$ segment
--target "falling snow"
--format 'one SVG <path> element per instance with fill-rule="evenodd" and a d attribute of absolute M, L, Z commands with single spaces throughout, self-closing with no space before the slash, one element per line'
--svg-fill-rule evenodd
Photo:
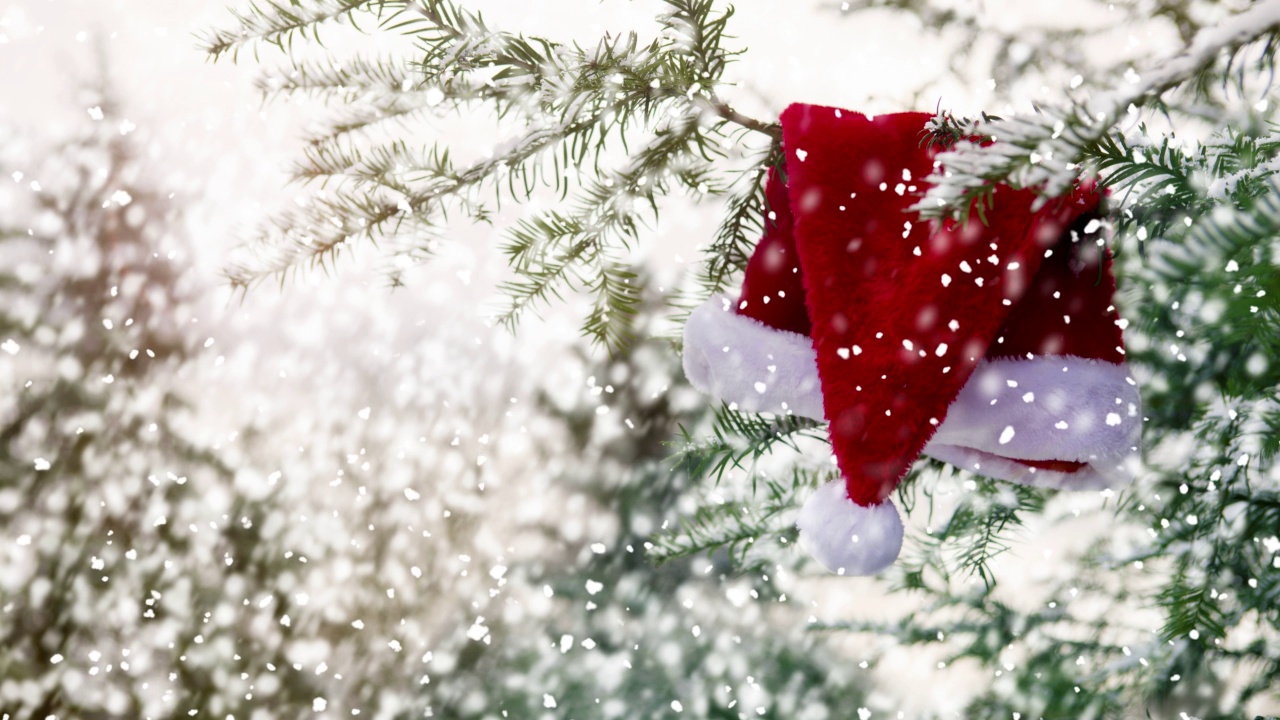
<path fill-rule="evenodd" d="M 236 236 L 270 205 L 301 206 L 318 199 L 284 180 L 289 133 L 312 117 L 294 103 L 259 104 L 253 63 L 207 65 L 188 31 L 208 21 L 209 3 L 183 0 L 120 14 L 109 4 L 14 1 L 0 8 L 0 78 L 16 90 L 0 113 L 0 625 L 0 717 L 460 717 L 784 717 L 806 720 L 959 716 L 984 685 L 971 671 L 894 643 L 833 643 L 807 626 L 900 615 L 901 603 L 872 581 L 817 578 L 784 532 L 743 543 L 767 561 L 746 573 L 731 569 L 724 549 L 655 567 L 648 555 L 657 536 L 689 517 L 706 495 L 670 457 L 677 430 L 707 425 L 707 404 L 688 389 L 669 341 L 639 342 L 633 353 L 610 358 L 580 340 L 576 324 L 552 310 L 510 334 L 485 315 L 490 291 L 504 279 L 491 228 L 447 227 L 439 243 L 404 249 L 395 283 L 358 253 L 342 254 L 334 267 L 238 294 L 221 277 Z M 872 22 L 834 22 L 852 3 L 775 11 L 739 10 L 735 38 L 771 37 L 740 56 L 722 98 L 748 111 L 831 92 L 832 78 L 876 109 L 907 109 L 957 53 L 917 26 L 905 34 L 890 16 Z M 1167 355 L 1197 379 L 1237 362 L 1254 380 L 1273 377 L 1275 358 L 1262 351 L 1222 361 L 1195 328 L 1222 320 L 1222 303 L 1193 297 L 1189 308 L 1165 300 L 1187 333 L 1155 339 L 1122 318 L 1132 356 Z M 495 152 L 520 114 L 473 129 L 451 118 L 450 82 L 491 93 L 529 81 L 480 64 L 462 78 L 374 77 L 404 98 L 421 97 L 431 127 L 468 139 L 459 159 Z M 1061 533 L 1029 524 L 1010 552 L 996 557 L 1000 592 L 1057 613 L 1076 592 L 1050 595 L 1070 570 Z M 495 27 L 592 40 L 601 30 L 652 34 L 652 17 L 630 7 L 560 3 L 555 9 L 488 4 Z M 1008 76 L 948 87 L 957 103 L 1012 116 L 1061 84 L 1078 89 L 1096 68 L 1047 80 L 1036 74 L 1033 42 L 1010 35 Z M 1152 516 L 1140 529 L 1116 526 L 1106 495 L 1061 493 L 1044 517 L 1078 519 L 1071 529 L 1134 551 L 1152 533 L 1219 529 L 1218 519 L 1201 511 Z M 1275 488 L 1274 450 L 1257 442 L 1276 409 L 1249 412 L 1214 473 L 1158 489 L 1185 501 L 1216 492 L 1239 476 Z M 662 258 L 702 254 L 721 208 L 710 201 L 664 215 L 651 259 L 656 286 L 685 287 Z M 716 507 L 739 507 L 791 460 L 831 473 L 821 428 L 775 457 L 749 458 L 714 493 Z M 916 487 L 941 509 L 967 498 L 1008 508 L 1013 494 L 967 474 L 920 471 Z M 963 334 L 943 341 L 919 328 L 885 328 L 885 342 L 948 375 L 970 348 Z M 997 444 L 1012 447 L 1039 432 L 1063 443 L 1098 426 L 1123 427 L 1145 409 L 1132 405 L 1037 427 L 1004 425 Z M 1233 594 L 1274 587 L 1280 538 L 1245 538 L 1263 561 L 1211 599 L 1231 609 Z M 1258 319 L 1276 311 L 1244 255 L 1212 264 Z M 1203 444 L 1186 432 L 1154 439 L 1144 459 L 1153 469 L 1205 463 Z M 1169 23 L 1110 30 L 1102 7 L 1099 40 L 1140 56 L 1178 33 Z M 941 286 L 1002 287 L 995 255 L 940 275 Z M 1122 655 L 1144 669 L 1156 651 L 1155 620 L 1139 612 Z M 991 638 L 1010 645 L 990 681 L 1012 685 L 1026 637 Z M 1022 386 L 1000 401 L 1053 413 L 1055 396 Z M 1083 674 L 1053 678 L 1075 696 L 1105 668 L 1073 652 Z M 925 192 L 907 171 L 879 185 L 896 199 Z M 1206 707 L 1191 691 L 1161 701 L 1169 717 Z M 1220 394 L 1207 383 L 1194 394 L 1234 423 Z M 98 63 L 110 68 L 119 98 L 94 90 Z M 834 352 L 851 367 L 875 355 L 852 343 Z M 922 227 L 893 223 L 914 259 L 931 247 L 904 240 Z M 1204 627 L 1177 635 L 1178 649 L 1212 641 Z M 1158 81 L 1159 73 L 1130 69 L 1115 76 L 1132 85 Z M 1133 383 L 1165 390 L 1168 380 L 1143 371 Z M 781 382 L 773 373 L 750 383 L 763 396 Z M 952 656 L 963 641 L 938 632 L 937 645 Z M 963 591 L 982 590 L 982 577 L 956 574 Z M 975 20 L 995 33 L 1024 19 Z M 335 22 L 336 46 L 363 41 Z M 496 224 L 521 216 L 505 203 L 493 209 Z M 1055 148 L 1045 146 L 1032 162 L 1050 168 Z M 606 80 L 620 88 L 634 79 L 610 69 Z M 709 177 L 696 194 L 722 198 Z M 925 548 L 937 524 L 912 538 Z M 1150 502 L 1140 485 L 1125 502 Z M 798 162 L 821 159 L 796 147 Z"/>

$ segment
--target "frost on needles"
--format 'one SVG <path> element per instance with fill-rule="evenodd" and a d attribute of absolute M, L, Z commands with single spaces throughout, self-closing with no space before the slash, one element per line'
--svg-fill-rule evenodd
<path fill-rule="evenodd" d="M 582 331 L 596 342 L 615 350 L 630 340 L 639 294 L 629 260 L 669 194 L 722 195 L 738 187 L 734 176 L 757 161 L 778 135 L 776 126 L 741 115 L 719 98 L 725 69 L 737 52 L 724 46 L 732 8 L 718 8 L 712 0 L 669 0 L 651 38 L 632 33 L 606 35 L 588 47 L 493 29 L 481 15 L 449 1 L 395 2 L 310 2 L 294 8 L 260 3 L 236 15 L 234 29 L 208 32 L 203 42 L 214 58 L 272 44 L 287 52 L 283 66 L 263 73 L 259 84 L 266 95 L 318 96 L 332 107 L 320 129 L 312 133 L 292 175 L 319 188 L 304 206 L 279 214 L 261 228 L 227 269 L 232 282 L 242 287 L 307 266 L 327 267 L 352 244 L 373 243 L 401 259 L 430 255 L 440 239 L 438 227 L 452 214 L 487 223 L 503 202 L 524 203 L 535 197 L 553 197 L 552 208 L 531 214 L 503 231 L 503 251 L 516 277 L 502 286 L 509 301 L 499 318 L 512 327 L 524 313 L 571 292 L 585 292 L 592 300 Z M 398 58 L 369 53 L 351 58 L 296 59 L 291 50 L 332 30 L 334 24 L 407 37 L 415 49 Z M 501 120 L 508 136 L 483 157 L 459 162 L 446 139 L 431 141 L 419 130 L 422 118 L 454 114 Z"/>

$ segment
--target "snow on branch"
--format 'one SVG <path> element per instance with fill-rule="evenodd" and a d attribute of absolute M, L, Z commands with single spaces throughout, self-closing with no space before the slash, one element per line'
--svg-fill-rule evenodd
<path fill-rule="evenodd" d="M 961 120 L 942 114 L 933 121 L 935 135 L 951 141 L 961 138 L 995 140 L 991 143 L 948 142 L 949 149 L 939 155 L 940 167 L 929 179 L 933 186 L 914 208 L 928 217 L 964 216 L 975 203 L 981 212 L 992 184 L 1003 183 L 1020 188 L 1039 188 L 1043 201 L 1061 195 L 1071 187 L 1082 171 L 1097 170 L 1090 164 L 1097 159 L 1097 147 L 1125 117 L 1147 106 L 1164 106 L 1163 96 L 1169 91 L 1195 82 L 1225 55 L 1232 57 L 1250 43 L 1266 39 L 1269 50 L 1280 38 L 1280 0 L 1270 0 L 1258 3 L 1214 27 L 1203 29 L 1179 54 L 1152 65 L 1145 73 L 1126 75 L 1125 85 L 1063 107 L 1044 106 L 1032 115 L 1007 118 L 985 117 L 980 120 Z M 1269 52 L 1261 62 L 1271 63 Z"/>
<path fill-rule="evenodd" d="M 526 203 L 540 189 L 551 189 L 561 200 L 552 210 L 509 227 L 505 248 L 517 277 L 503 286 L 512 301 L 502 320 L 512 324 L 525 310 L 571 291 L 585 291 L 595 299 L 583 332 L 613 350 L 628 340 L 639 291 L 628 276 L 629 257 L 669 194 L 716 195 L 730 191 L 722 175 L 739 170 L 753 149 L 747 135 L 776 144 L 779 126 L 743 115 L 718 96 L 723 73 L 738 52 L 724 47 L 731 10 L 711 0 L 664 0 L 655 37 L 643 42 L 637 32 L 606 34 L 595 44 L 583 45 L 492 29 L 480 15 L 448 0 L 307 0 L 258 4 L 236 15 L 239 28 L 211 33 L 204 44 L 213 57 L 267 44 L 279 47 L 289 57 L 286 66 L 266 72 L 258 84 L 266 96 L 301 95 L 325 100 L 328 116 L 312 134 L 292 175 L 319 190 L 297 208 L 281 212 L 258 231 L 227 271 L 234 285 L 246 286 L 308 266 L 328 266 L 341 251 L 366 242 L 386 247 L 399 260 L 429 255 L 450 212 L 475 222 L 490 222 L 503 199 Z M 416 49 L 407 57 L 340 56 L 323 48 L 321 29 L 341 22 L 367 32 L 372 20 L 379 30 L 411 37 Z M 459 167 L 452 157 L 477 151 L 446 139 L 422 144 L 422 122 L 451 115 L 496 122 L 494 132 L 507 136 Z M 323 51 L 323 60 L 298 57 L 303 45 Z"/>

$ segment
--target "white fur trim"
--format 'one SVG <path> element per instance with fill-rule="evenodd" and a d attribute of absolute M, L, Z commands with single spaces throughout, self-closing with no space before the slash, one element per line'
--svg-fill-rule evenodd
<path fill-rule="evenodd" d="M 1137 386 L 1123 365 L 1069 356 L 1041 356 L 1030 359 L 1008 358 L 981 361 L 948 410 L 947 416 L 922 453 L 985 476 L 1036 486 L 1082 490 L 1123 486 L 1131 481 L 1138 468 L 1142 413 Z M 694 386 L 747 412 L 792 413 L 822 421 L 825 417 L 815 354 L 810 338 L 768 326 L 734 312 L 731 299 L 716 296 L 695 310 L 685 328 L 684 372 Z M 1073 473 L 1031 468 L 1018 460 L 1080 461 L 1089 465 Z"/>
<path fill-rule="evenodd" d="M 693 311 L 685 326 L 683 363 L 686 376 L 696 388 L 748 412 L 791 413 L 820 420 L 824 417 L 820 383 L 811 339 L 804 335 L 774 328 L 735 312 L 730 299 L 721 296 L 712 298 Z"/>
<path fill-rule="evenodd" d="M 1098 489 L 1126 484 L 1133 478 L 1142 424 L 1141 404 L 1136 385 L 1123 365 L 1069 356 L 1044 356 L 1031 359 L 1004 358 L 982 361 L 949 408 L 946 418 L 924 450 L 925 454 L 980 474 L 1025 484 L 1066 489 Z M 1056 460 L 1088 463 L 1088 467 L 1072 473 L 1032 468 L 1012 460 Z"/>
<path fill-rule="evenodd" d="M 860 506 L 849 499 L 843 479 L 819 487 L 806 501 L 797 518 L 800 542 L 811 555 L 828 569 L 838 574 L 860 576 L 873 575 L 885 569 L 896 560 L 902 545 L 904 530 L 898 511 L 889 499 L 869 507 Z"/>

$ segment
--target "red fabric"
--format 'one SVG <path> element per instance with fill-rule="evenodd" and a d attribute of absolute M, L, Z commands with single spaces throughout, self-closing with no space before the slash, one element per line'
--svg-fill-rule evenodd
<path fill-rule="evenodd" d="M 1124 362 L 1123 339 L 1118 312 L 1112 303 L 1115 287 L 1110 250 L 1097 245 L 1097 232 L 1086 232 L 1098 214 L 1101 196 L 1085 188 L 1078 192 L 1080 215 L 1052 248 L 1050 257 L 1042 261 L 1030 287 L 1010 311 L 987 353 L 988 358 L 1065 355 L 1097 359 L 1118 364 Z M 778 329 L 809 335 L 811 327 L 804 300 L 803 280 L 796 251 L 792 215 L 785 182 L 777 172 L 770 169 L 766 187 L 767 213 L 765 231 L 747 265 L 737 312 Z M 1075 322 L 1077 331 L 1072 331 L 1070 323 Z"/>
<path fill-rule="evenodd" d="M 1035 355 L 1067 355 L 1104 360 L 1116 364 L 1124 362 L 1123 339 L 1118 312 L 1112 303 L 1115 287 L 1110 250 L 1097 244 L 1097 234 L 1084 232 L 1097 214 L 1100 195 L 1085 196 L 1087 209 L 1053 247 L 1051 256 L 1043 261 L 1030 289 L 1013 308 L 988 353 L 988 357 L 1025 357 L 1029 353 Z"/>
<path fill-rule="evenodd" d="M 1048 460 L 1017 460 L 1022 464 L 1039 469 L 1064 473 L 1072 473 L 1077 472 L 1087 467 L 1086 463 L 1074 461 Z"/>
<path fill-rule="evenodd" d="M 864 506 L 880 502 L 896 487 L 922 449 L 949 406 L 1036 277 L 1046 250 L 1054 246 L 1072 221 L 1097 207 L 1097 193 L 1088 188 L 1032 214 L 1033 192 L 997 188 L 985 227 L 976 217 L 963 228 L 948 224 L 936 232 L 907 210 L 927 188 L 923 180 L 933 168 L 932 151 L 922 142 L 927 113 L 908 113 L 871 118 L 833 108 L 793 104 L 782 115 L 790 207 L 794 217 L 794 237 L 803 283 L 831 440 L 851 500 Z M 1005 336 L 1006 351 L 1019 352 L 1030 345 L 1037 311 L 1032 309 Z M 1075 294 L 1056 299 L 1033 295 L 1038 303 L 1074 302 Z M 746 310 L 753 308 L 752 297 L 769 292 L 756 284 Z M 786 242 L 785 232 L 779 231 L 772 247 Z M 1083 311 L 1097 310 L 1086 297 Z"/>
<path fill-rule="evenodd" d="M 748 263 L 738 307 L 739 314 L 753 318 L 769 326 L 805 335 L 810 335 L 810 324 L 805 305 L 804 290 L 795 247 L 793 220 L 787 195 L 787 185 L 774 168 L 769 170 L 766 188 L 766 214 L 764 234 Z"/>

